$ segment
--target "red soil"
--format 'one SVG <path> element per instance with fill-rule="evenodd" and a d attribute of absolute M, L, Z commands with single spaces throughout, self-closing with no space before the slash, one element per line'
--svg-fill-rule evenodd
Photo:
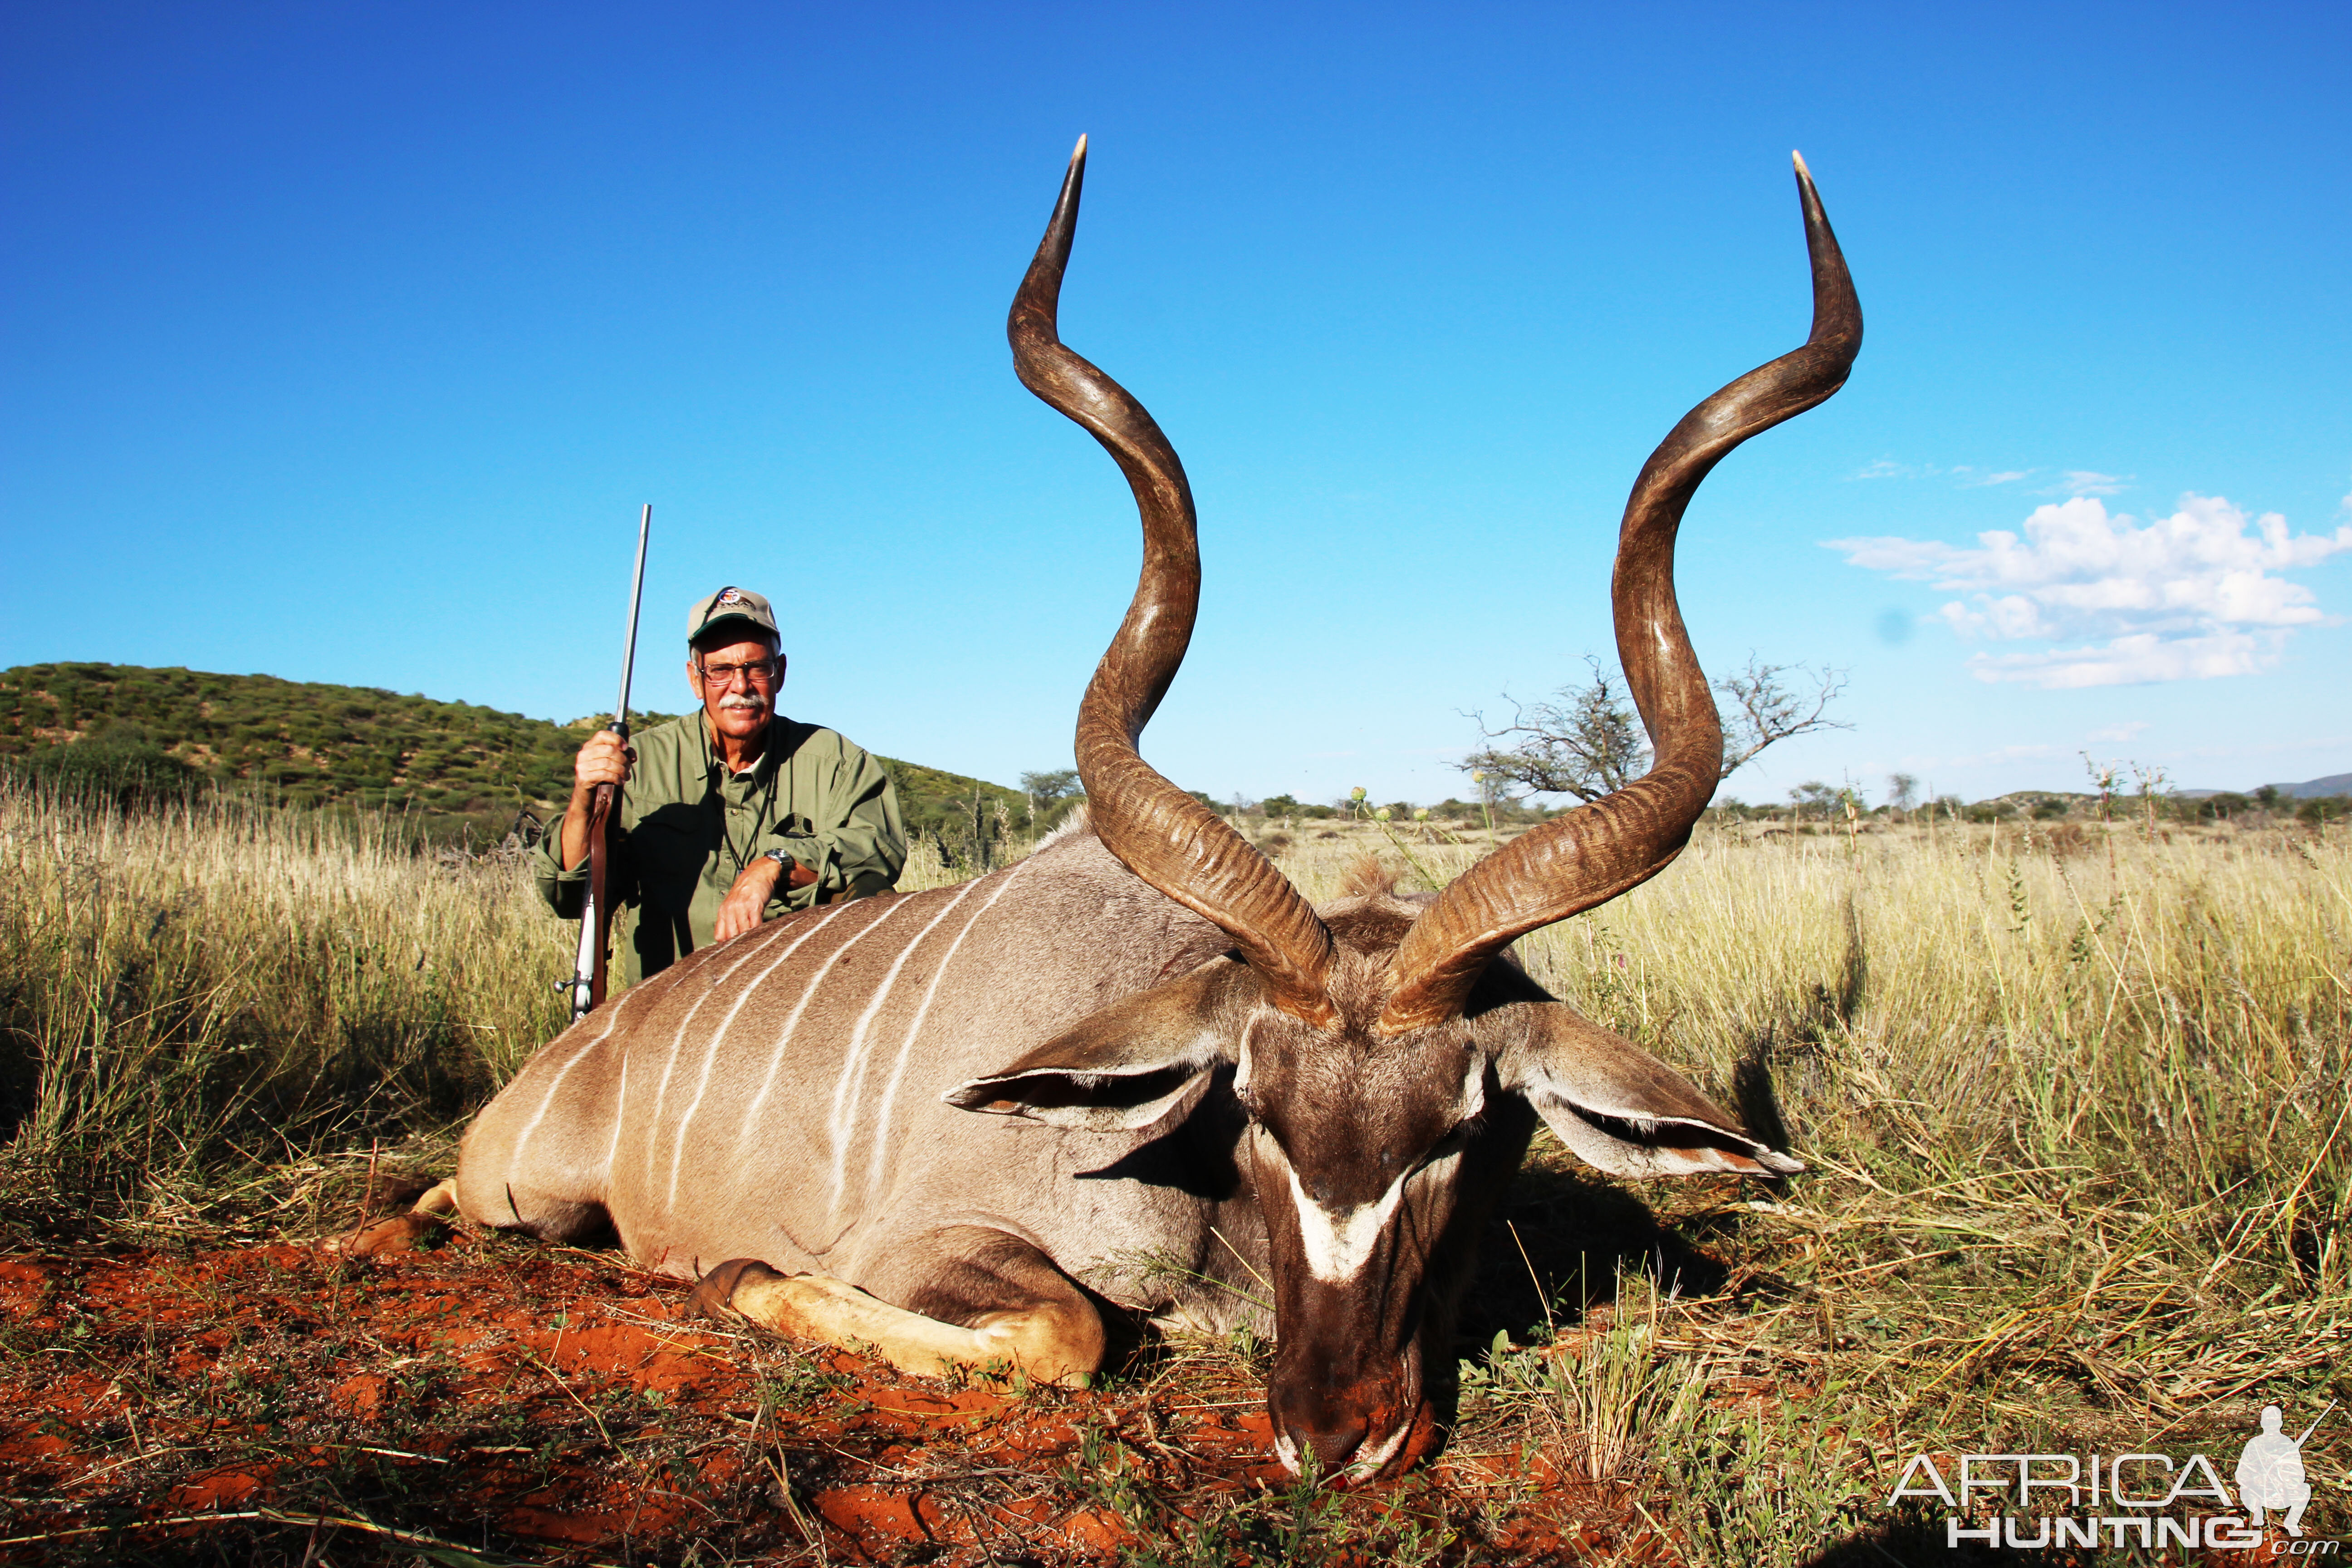
<path fill-rule="evenodd" d="M 1439 1561 L 1570 1561 L 1614 1543 L 1568 1521 L 1598 1514 L 1612 1537 L 1621 1502 L 1561 1483 L 1544 1462 L 1446 1455 L 1398 1483 L 1339 1497 L 1297 1490 L 1271 1458 L 1261 1388 L 1237 1374 L 1153 1378 L 1149 1353 L 1097 1393 L 1032 1390 L 910 1378 L 855 1355 L 684 1318 L 684 1287 L 596 1254 L 456 1237 L 441 1248 L 355 1262 L 287 1245 L 172 1256 L 152 1250 L 0 1256 L 0 1552 L 41 1561 L 321 1560 L 413 1559 L 407 1547 L 550 1562 L 712 1560 L 1054 1563 L 1114 1560 L 1124 1546 L 1219 1542 L 1222 1561 L 1268 1562 L 1289 1553 L 1370 1563 L 1403 1531 L 1444 1545 Z"/>

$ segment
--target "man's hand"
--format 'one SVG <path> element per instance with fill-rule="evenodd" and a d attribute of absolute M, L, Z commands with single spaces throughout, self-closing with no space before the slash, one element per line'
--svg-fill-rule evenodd
<path fill-rule="evenodd" d="M 583 745 L 575 761 L 575 784 L 562 827 L 562 863 L 568 868 L 576 868 L 588 858 L 590 825 L 594 788 L 607 782 L 617 786 L 626 783 L 635 755 L 621 736 L 609 730 L 600 730 Z"/>
<path fill-rule="evenodd" d="M 575 761 L 574 799 L 582 799 L 591 795 L 596 784 L 625 784 L 635 755 L 623 737 L 608 729 L 598 731 L 582 748 Z"/>
<path fill-rule="evenodd" d="M 766 905 L 774 896 L 779 883 L 791 889 L 811 885 L 817 879 L 814 871 L 795 862 L 790 866 L 788 876 L 780 862 L 763 858 L 752 862 L 738 878 L 723 900 L 715 926 L 714 942 L 723 942 L 762 923 Z"/>

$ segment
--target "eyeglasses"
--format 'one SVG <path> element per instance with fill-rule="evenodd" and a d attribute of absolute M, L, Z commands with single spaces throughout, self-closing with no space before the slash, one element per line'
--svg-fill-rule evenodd
<path fill-rule="evenodd" d="M 767 687 L 774 682 L 777 673 L 777 663 L 773 658 L 740 664 L 702 664 L 698 667 L 705 682 L 723 689 L 732 688 L 740 676 L 750 685 Z"/>

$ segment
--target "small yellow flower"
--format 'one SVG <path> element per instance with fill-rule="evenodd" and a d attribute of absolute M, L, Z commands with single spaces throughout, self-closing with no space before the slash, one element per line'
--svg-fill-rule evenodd
<path fill-rule="evenodd" d="M 1351 801 L 1360 803 L 1366 799 L 1368 792 L 1363 786 L 1356 786 L 1350 792 L 1349 797 Z"/>
<path fill-rule="evenodd" d="M 1389 807 L 1377 808 L 1373 815 L 1376 821 L 1384 822 L 1391 820 L 1392 813 Z"/>
<path fill-rule="evenodd" d="M 1416 808 L 1412 816 L 1414 821 L 1426 821 L 1430 816 L 1429 808 Z"/>
<path fill-rule="evenodd" d="M 1474 783 L 1482 782 L 1486 776 L 1485 770 L 1473 770 L 1470 775 Z"/>

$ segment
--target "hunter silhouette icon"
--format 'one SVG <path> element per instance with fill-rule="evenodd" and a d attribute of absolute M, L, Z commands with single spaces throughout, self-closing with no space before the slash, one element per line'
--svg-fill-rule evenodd
<path fill-rule="evenodd" d="M 2246 1443 L 2236 1469 L 2236 1479 L 2251 1525 L 2262 1527 L 2266 1510 L 2285 1509 L 2283 1522 L 2290 1536 L 2302 1536 L 2300 1520 L 2312 1496 L 2299 1447 L 2334 1405 L 2333 1401 L 2302 1434 L 2291 1439 L 2284 1435 L 2282 1407 L 2267 1405 L 2261 1413 L 2262 1432 Z"/>

